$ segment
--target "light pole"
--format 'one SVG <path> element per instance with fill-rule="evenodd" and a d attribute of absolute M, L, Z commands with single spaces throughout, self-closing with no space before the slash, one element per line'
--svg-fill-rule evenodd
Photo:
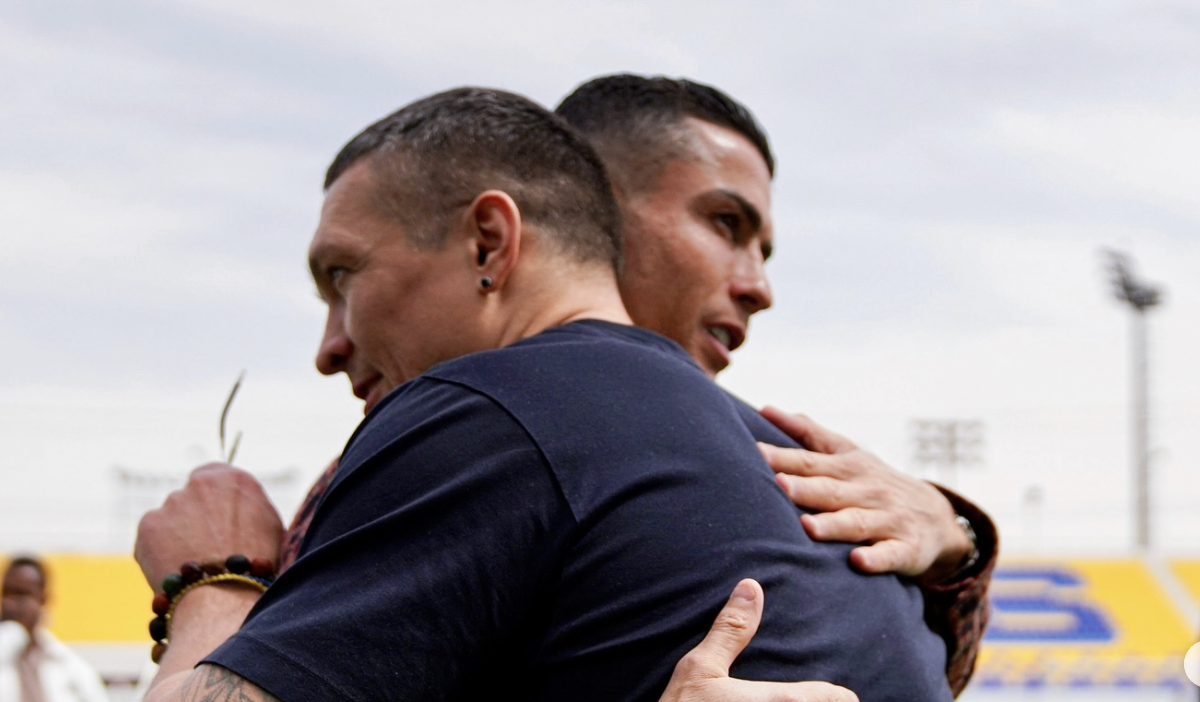
<path fill-rule="evenodd" d="M 918 419 L 913 422 L 916 447 L 914 457 L 919 466 L 935 465 L 942 469 L 939 479 L 950 489 L 956 489 L 958 466 L 978 463 L 983 442 L 983 422 L 976 420 L 952 420 Z"/>
<path fill-rule="evenodd" d="M 1149 451 L 1148 372 L 1146 326 L 1146 311 L 1160 303 L 1160 289 L 1134 277 L 1130 258 L 1122 252 L 1108 250 L 1109 266 L 1115 297 L 1129 305 L 1133 313 L 1131 327 L 1132 393 L 1131 404 L 1133 427 L 1133 450 L 1135 485 L 1135 541 L 1139 550 L 1146 553 L 1149 549 L 1151 540 L 1149 518 L 1150 501 L 1149 492 Z"/>

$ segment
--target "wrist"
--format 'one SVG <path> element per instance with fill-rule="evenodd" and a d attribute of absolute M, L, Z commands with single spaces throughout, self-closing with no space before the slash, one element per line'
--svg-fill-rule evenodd
<path fill-rule="evenodd" d="M 172 613 L 170 646 L 166 649 L 160 662 L 160 669 L 165 674 L 191 669 L 237 631 L 262 593 L 246 587 L 217 583 L 196 589 L 180 600 Z"/>
<path fill-rule="evenodd" d="M 944 545 L 938 557 L 930 567 L 918 577 L 918 581 L 922 587 L 932 587 L 954 582 L 965 576 L 978 562 L 980 558 L 976 535 L 972 524 L 969 519 L 959 514 L 954 514 L 953 521 L 947 522 L 944 531 Z"/>

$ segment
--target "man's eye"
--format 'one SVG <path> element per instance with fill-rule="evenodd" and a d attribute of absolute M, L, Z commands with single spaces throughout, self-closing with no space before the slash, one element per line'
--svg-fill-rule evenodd
<path fill-rule="evenodd" d="M 326 274 L 331 284 L 336 286 L 345 273 L 345 269 L 340 267 L 332 266 L 327 269 Z"/>
<path fill-rule="evenodd" d="M 714 220 L 719 228 L 723 230 L 731 236 L 735 235 L 738 231 L 740 226 L 741 220 L 738 215 L 730 213 L 715 214 Z"/>

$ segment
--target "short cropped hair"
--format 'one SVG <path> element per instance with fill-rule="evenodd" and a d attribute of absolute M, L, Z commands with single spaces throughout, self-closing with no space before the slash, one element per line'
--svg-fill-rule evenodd
<path fill-rule="evenodd" d="M 14 570 L 20 567 L 31 567 L 37 571 L 43 591 L 47 590 L 48 580 L 48 571 L 43 561 L 36 557 L 31 555 L 18 555 L 11 559 L 5 569 L 4 574 L 5 577 Z"/>
<path fill-rule="evenodd" d="M 684 79 L 620 74 L 596 78 L 581 85 L 563 100 L 555 112 L 586 136 L 604 160 L 610 179 L 623 191 L 638 192 L 655 182 L 665 164 L 690 156 L 692 147 L 683 121 L 690 117 L 733 130 L 754 145 L 763 158 L 770 175 L 774 175 L 775 162 L 765 133 L 749 109 L 714 87 Z"/>
<path fill-rule="evenodd" d="M 503 91 L 480 88 L 459 88 L 421 99 L 372 124 L 346 144 L 328 168 L 324 186 L 326 190 L 353 164 L 368 156 L 378 184 L 376 198 L 381 210 L 405 226 L 415 244 L 438 249 L 444 242 L 451 214 L 490 188 L 507 192 L 521 210 L 523 220 L 536 227 L 565 254 L 583 262 L 599 261 L 616 269 L 621 257 L 621 220 L 603 164 L 589 143 L 557 116 L 526 98 Z"/>

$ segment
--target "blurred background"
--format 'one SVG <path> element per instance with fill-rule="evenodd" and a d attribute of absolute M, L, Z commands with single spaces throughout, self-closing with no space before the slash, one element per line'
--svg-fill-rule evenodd
<path fill-rule="evenodd" d="M 501 86 L 551 105 L 590 76 L 623 71 L 688 77 L 721 87 L 753 109 L 770 134 L 779 163 L 773 190 L 777 253 L 770 264 L 776 307 L 755 317 L 749 342 L 719 381 L 749 401 L 808 413 L 901 469 L 950 486 L 982 506 L 1000 526 L 1003 556 L 993 589 L 995 617 L 967 700 L 1183 700 L 1198 694 L 1182 673 L 1183 653 L 1200 638 L 1200 432 L 1200 79 L 1200 6 L 1185 1 L 965 2 L 470 2 L 417 3 L 190 0 L 175 2 L 15 2 L 0 4 L 0 364 L 9 369 L 0 385 L 0 554 L 49 553 L 55 588 L 49 628 L 100 667 L 120 700 L 146 660 L 149 591 L 129 557 L 136 522 L 196 465 L 219 457 L 218 416 L 235 377 L 247 377 L 228 418 L 229 434 L 243 433 L 237 462 L 263 479 L 281 511 L 290 516 L 313 478 L 340 450 L 362 415 L 344 380 L 321 378 L 311 365 L 324 317 L 307 274 L 305 251 L 319 212 L 323 171 L 340 146 L 365 125 L 413 99 L 457 85 Z M 1155 292 L 1154 304 L 1134 304 L 1116 294 L 1112 251 L 1120 252 L 1132 291 Z"/>

